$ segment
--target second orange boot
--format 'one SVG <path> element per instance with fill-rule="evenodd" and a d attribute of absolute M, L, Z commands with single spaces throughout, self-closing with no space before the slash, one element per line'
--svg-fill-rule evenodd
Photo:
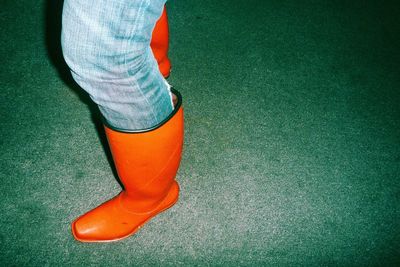
<path fill-rule="evenodd" d="M 162 75 L 167 78 L 170 75 L 171 67 L 170 59 L 168 58 L 169 38 L 169 32 L 168 19 L 166 10 L 165 6 L 161 16 L 157 22 L 153 31 L 150 45 L 154 55 L 158 63 L 159 69 Z"/>

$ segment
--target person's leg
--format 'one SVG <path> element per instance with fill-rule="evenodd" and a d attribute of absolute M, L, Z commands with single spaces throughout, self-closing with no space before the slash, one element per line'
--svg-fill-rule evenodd
<path fill-rule="evenodd" d="M 71 69 L 74 78 L 82 88 L 86 90 L 99 108 L 106 121 L 104 126 L 116 168 L 124 189 L 119 195 L 83 215 L 73 222 L 72 231 L 75 238 L 83 242 L 105 242 L 118 240 L 133 234 L 145 223 L 154 216 L 175 204 L 178 198 L 179 190 L 175 177 L 180 162 L 183 140 L 183 112 L 179 93 L 175 92 L 178 102 L 174 105 L 170 88 L 158 69 L 156 61 L 150 49 L 150 39 L 153 28 L 162 11 L 165 0 L 64 0 L 62 41 L 64 56 Z"/>
<path fill-rule="evenodd" d="M 64 57 L 72 72 L 75 81 L 85 90 L 89 93 L 94 102 L 98 104 L 100 110 L 107 122 L 116 127 L 123 129 L 143 129 L 159 123 L 172 112 L 171 96 L 168 85 L 157 68 L 157 63 L 150 48 L 150 41 L 153 29 L 164 8 L 165 0 L 154 0 L 150 1 L 140 0 L 93 0 L 89 1 L 79 0 L 65 0 L 63 12 L 62 42 Z"/>

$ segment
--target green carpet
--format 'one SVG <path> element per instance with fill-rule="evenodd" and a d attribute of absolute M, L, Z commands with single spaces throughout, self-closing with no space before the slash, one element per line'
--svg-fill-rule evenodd
<path fill-rule="evenodd" d="M 1 14 L 0 78 L 1 168 L 0 266 L 400 266 L 400 2 L 369 0 L 360 1 L 272 0 L 203 1 L 171 0 L 169 6 L 173 71 L 169 80 L 183 94 L 186 117 L 185 145 L 182 163 L 177 177 L 182 189 L 179 204 L 154 219 L 133 236 L 120 242 L 107 244 L 83 244 L 74 240 L 70 232 L 70 222 L 79 215 L 117 194 L 120 190 L 96 109 L 89 99 L 73 82 L 61 57 L 59 44 L 61 0 L 17 1 L 3 0 Z"/>

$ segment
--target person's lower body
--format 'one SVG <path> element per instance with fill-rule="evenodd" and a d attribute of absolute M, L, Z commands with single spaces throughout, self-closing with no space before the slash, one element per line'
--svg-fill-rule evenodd
<path fill-rule="evenodd" d="M 119 177 L 125 188 L 119 195 L 80 217 L 71 226 L 75 238 L 84 242 L 104 242 L 118 240 L 132 234 L 151 218 L 171 206 L 177 201 L 179 190 L 175 177 L 180 161 L 183 139 L 183 113 L 180 94 L 172 91 L 158 68 L 157 61 L 150 47 L 152 32 L 163 10 L 165 0 L 94 0 L 90 1 L 78 0 L 64 0 L 62 42 L 64 56 L 75 80 L 90 96 L 97 105 L 104 119 L 106 133 Z M 176 105 L 173 101 L 174 93 L 178 100 Z"/>

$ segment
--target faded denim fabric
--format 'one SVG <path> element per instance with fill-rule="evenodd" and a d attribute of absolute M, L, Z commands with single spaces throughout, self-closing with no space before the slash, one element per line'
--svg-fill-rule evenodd
<path fill-rule="evenodd" d="M 159 71 L 157 63 L 152 53 L 150 46 L 151 35 L 156 22 L 161 14 L 166 0 L 64 0 L 62 27 L 62 46 L 64 57 L 71 70 L 74 80 L 87 92 L 98 106 L 102 114 L 109 124 L 120 129 L 137 130 L 149 128 L 163 121 L 173 110 L 170 87 Z"/>

